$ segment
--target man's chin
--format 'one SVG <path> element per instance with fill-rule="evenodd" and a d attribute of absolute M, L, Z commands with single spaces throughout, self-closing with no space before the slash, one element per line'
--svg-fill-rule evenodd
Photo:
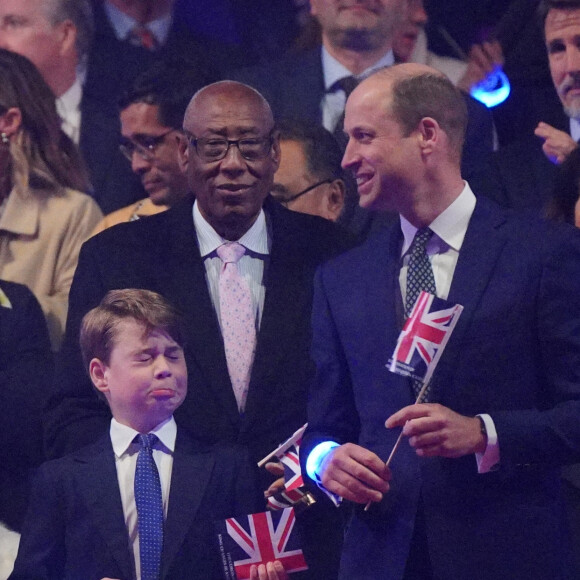
<path fill-rule="evenodd" d="M 577 98 L 569 103 L 564 105 L 564 110 L 566 114 L 569 118 L 574 119 L 580 121 L 580 98 Z"/>

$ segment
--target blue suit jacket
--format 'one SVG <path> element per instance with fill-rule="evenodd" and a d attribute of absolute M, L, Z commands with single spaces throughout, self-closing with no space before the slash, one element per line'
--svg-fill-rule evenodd
<path fill-rule="evenodd" d="M 41 468 L 34 485 L 29 513 L 26 519 L 16 564 L 10 580 L 41 579 L 97 580 L 107 577 L 129 580 L 135 576 L 133 558 L 129 549 L 129 539 L 125 524 L 115 465 L 115 460 L 110 438 L 106 436 L 96 444 L 64 458 L 46 463 Z M 243 461 L 237 454 L 225 449 L 212 452 L 195 445 L 182 431 L 178 430 L 173 466 L 167 518 L 165 522 L 161 578 L 165 580 L 175 579 L 222 580 L 219 552 L 214 531 L 214 521 L 234 515 L 261 511 L 263 498 L 255 494 Z"/>
<path fill-rule="evenodd" d="M 298 54 L 292 54 L 283 59 L 268 66 L 255 67 L 232 72 L 230 77 L 248 84 L 259 90 L 268 101 L 276 118 L 300 119 L 322 124 L 321 100 L 325 93 L 321 54 L 321 47 Z M 493 125 L 491 113 L 482 105 L 466 94 L 465 99 L 468 108 L 469 118 L 462 161 L 462 173 L 467 179 L 479 169 L 493 150 Z"/>
<path fill-rule="evenodd" d="M 359 506 L 347 534 L 342 561 L 342 578 L 398 580 L 402 577 L 420 497 L 423 504 L 430 555 L 436 577 L 495 580 L 571 578 L 559 490 L 559 465 L 577 460 L 580 452 L 580 308 L 580 241 L 574 228 L 553 229 L 547 224 L 530 222 L 503 212 L 491 202 L 479 199 L 464 239 L 448 299 L 465 307 L 433 378 L 432 399 L 466 416 L 489 412 L 497 428 L 501 457 L 500 470 L 478 475 L 474 455 L 453 459 L 419 459 L 405 440 L 391 463 L 393 481 L 382 503 L 365 512 Z M 313 319 L 313 354 L 318 371 L 309 403 L 309 426 L 300 452 L 303 459 L 320 440 L 352 441 L 372 450 L 386 460 L 399 433 L 384 427 L 385 418 L 413 401 L 409 380 L 389 372 L 385 366 L 394 349 L 403 318 L 398 278 L 401 241 L 400 225 L 395 224 L 355 249 L 322 266 L 316 278 Z"/>

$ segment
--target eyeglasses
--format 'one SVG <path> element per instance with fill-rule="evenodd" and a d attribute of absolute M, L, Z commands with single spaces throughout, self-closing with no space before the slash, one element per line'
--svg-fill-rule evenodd
<path fill-rule="evenodd" d="M 195 149 L 198 156 L 205 162 L 215 162 L 221 160 L 227 156 L 230 146 L 235 145 L 244 159 L 248 161 L 256 161 L 264 158 L 269 154 L 272 144 L 272 135 L 260 138 L 245 138 L 237 140 L 231 140 L 213 137 L 209 138 L 196 138 L 190 134 L 186 134 L 189 142 Z"/>
<path fill-rule="evenodd" d="M 325 179 L 314 184 L 310 186 L 298 193 L 290 197 L 282 199 L 279 199 L 280 203 L 281 203 L 287 207 L 289 203 L 301 197 L 307 193 L 320 186 L 328 183 L 332 183 L 333 179 Z"/>
<path fill-rule="evenodd" d="M 156 136 L 140 136 L 138 141 L 131 140 L 127 138 L 122 138 L 119 148 L 122 154 L 131 162 L 135 152 L 145 161 L 152 161 L 155 157 L 157 148 L 164 140 L 168 134 L 176 130 L 172 128 L 160 135 Z"/>

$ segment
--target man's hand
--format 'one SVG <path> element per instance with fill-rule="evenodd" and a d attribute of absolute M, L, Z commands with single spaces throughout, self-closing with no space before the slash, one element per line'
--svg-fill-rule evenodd
<path fill-rule="evenodd" d="M 258 566 L 252 565 L 250 569 L 250 580 L 289 580 L 289 576 L 285 571 L 282 563 L 277 560 L 273 562 L 269 562 L 265 565 L 262 564 Z"/>
<path fill-rule="evenodd" d="M 389 490 L 390 470 L 376 454 L 362 447 L 351 443 L 347 443 L 331 450 L 323 461 L 320 470 L 322 483 L 327 490 L 353 502 L 365 504 L 370 501 L 377 502 L 381 501 L 383 494 Z"/>
<path fill-rule="evenodd" d="M 265 464 L 266 470 L 271 474 L 278 477 L 268 488 L 264 493 L 265 497 L 266 498 L 270 497 L 283 490 L 285 484 L 284 471 L 284 465 L 279 462 L 269 462 Z"/>
<path fill-rule="evenodd" d="M 535 135 L 545 140 L 542 147 L 544 153 L 552 163 L 560 164 L 564 162 L 570 154 L 578 145 L 567 132 L 558 130 L 546 123 L 540 122 L 534 131 Z"/>
<path fill-rule="evenodd" d="M 490 42 L 485 42 L 481 45 L 477 44 L 472 47 L 469 54 L 468 65 L 467 69 L 463 76 L 458 83 L 458 87 L 468 93 L 471 88 L 481 82 L 497 68 L 503 66 L 504 59 L 501 46 L 498 41 L 492 41 Z"/>
<path fill-rule="evenodd" d="M 431 457 L 438 456 L 450 458 L 455 458 L 474 453 L 484 453 L 486 446 L 486 437 L 481 432 L 481 423 L 477 417 L 467 417 L 459 414 L 442 405 L 426 403 L 422 404 L 412 405 L 405 407 L 388 418 L 385 424 L 386 428 L 403 427 L 403 435 L 409 438 L 409 442 L 419 457 Z"/>

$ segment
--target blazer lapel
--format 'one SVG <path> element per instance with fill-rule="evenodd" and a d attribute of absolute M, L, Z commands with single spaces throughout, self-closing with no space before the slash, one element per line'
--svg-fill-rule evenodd
<path fill-rule="evenodd" d="M 80 464 L 77 473 L 78 490 L 85 498 L 87 507 L 94 523 L 118 564 L 122 578 L 131 578 L 134 573 L 134 567 L 128 547 L 129 541 L 125 523 L 115 464 L 114 454 L 108 434 L 90 451 L 90 455 L 75 459 Z"/>
<path fill-rule="evenodd" d="M 448 298 L 449 302 L 462 305 L 464 309 L 460 317 L 438 366 L 435 379 L 447 372 L 452 372 L 461 351 L 461 345 L 466 334 L 469 330 L 474 314 L 479 308 L 484 293 L 492 276 L 496 264 L 506 240 L 505 236 L 501 234 L 501 226 L 505 222 L 505 218 L 500 212 L 496 212 L 493 205 L 489 204 L 480 198 L 477 203 L 466 233 L 454 274 Z"/>
<path fill-rule="evenodd" d="M 199 509 L 207 488 L 214 466 L 215 460 L 213 454 L 196 452 L 190 440 L 178 429 L 177 441 L 174 455 L 167 520 L 165 524 L 162 563 L 162 578 L 166 576 L 176 556 L 180 550 L 187 533 L 193 522 Z"/>

